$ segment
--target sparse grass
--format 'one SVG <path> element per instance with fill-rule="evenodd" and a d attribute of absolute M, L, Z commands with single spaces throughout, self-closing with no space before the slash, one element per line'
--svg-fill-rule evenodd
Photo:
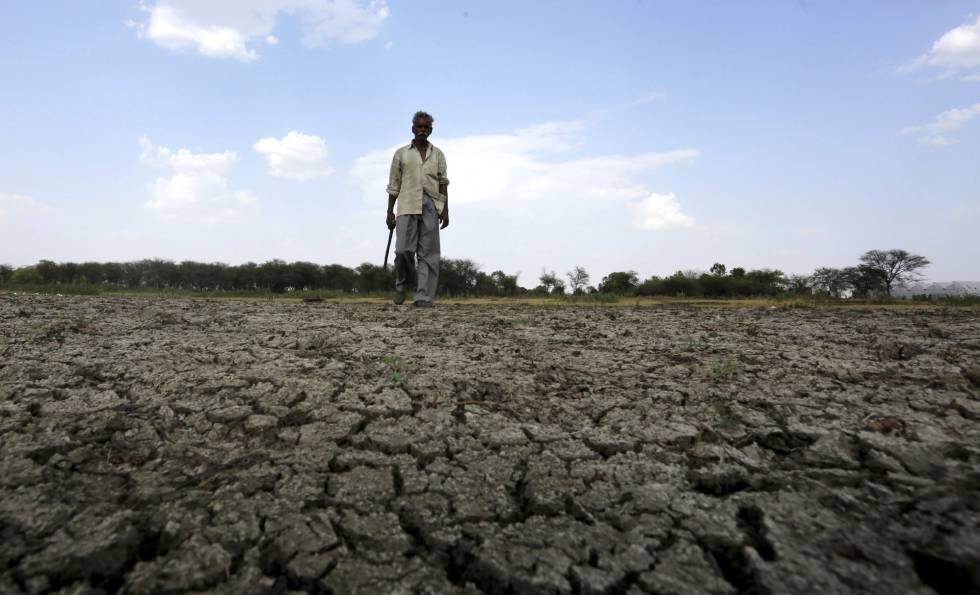
<path fill-rule="evenodd" d="M 593 294 L 571 295 L 558 296 L 557 299 L 560 303 L 575 304 L 609 304 L 618 303 L 623 296 L 606 293 L 597 293 Z"/>
<path fill-rule="evenodd" d="M 837 299 L 809 296 L 778 296 L 731 298 L 713 298 L 617 295 L 613 294 L 587 294 L 578 296 L 528 295 L 508 297 L 438 297 L 438 304 L 477 305 L 602 306 L 656 307 L 763 308 L 780 310 L 825 308 L 868 309 L 925 309 L 950 307 L 980 309 L 980 296 L 953 296 L 929 300 L 893 298 L 857 299 Z M 88 295 L 157 298 L 237 299 L 271 301 L 298 301 L 308 297 L 336 303 L 357 303 L 390 304 L 394 292 L 351 293 L 335 290 L 317 290 L 280 293 L 262 290 L 206 291 L 201 292 L 181 289 L 121 288 L 105 285 L 77 284 L 55 285 L 12 286 L 0 287 L 0 293 L 20 293 L 54 295 Z"/>

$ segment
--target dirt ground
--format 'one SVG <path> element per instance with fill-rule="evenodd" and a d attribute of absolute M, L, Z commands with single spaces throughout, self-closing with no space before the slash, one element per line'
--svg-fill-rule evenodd
<path fill-rule="evenodd" d="M 977 310 L 638 307 L 616 306 L 440 305 L 429 311 L 391 305 L 0 295 L 0 592 L 435 593 L 979 593 L 980 587 L 980 326 Z"/>

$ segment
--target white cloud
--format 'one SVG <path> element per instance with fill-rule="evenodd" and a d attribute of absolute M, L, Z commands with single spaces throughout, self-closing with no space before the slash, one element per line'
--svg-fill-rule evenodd
<path fill-rule="evenodd" d="M 54 211 L 51 207 L 29 196 L 20 194 L 12 193 L 0 192 L 0 223 L 5 223 L 10 219 L 15 216 L 35 214 L 45 214 Z"/>
<path fill-rule="evenodd" d="M 958 140 L 945 137 L 941 135 L 936 135 L 934 136 L 928 136 L 920 138 L 920 143 L 927 146 L 937 147 L 944 147 L 958 144 Z"/>
<path fill-rule="evenodd" d="M 259 56 L 253 45 L 263 43 L 274 47 L 280 40 L 273 33 L 278 17 L 283 13 L 295 16 L 302 27 L 302 42 L 308 47 L 319 47 L 335 43 L 356 43 L 376 37 L 389 13 L 387 5 L 383 0 L 222 0 L 158 0 L 154 3 L 141 2 L 140 7 L 147 15 L 144 22 L 130 22 L 140 37 L 172 50 L 195 49 L 202 54 L 214 58 L 230 58 L 245 62 L 256 60 Z"/>
<path fill-rule="evenodd" d="M 555 160 L 554 156 L 583 146 L 581 122 L 546 123 L 504 134 L 478 135 L 432 141 L 447 155 L 451 202 L 457 204 L 491 201 L 506 205 L 549 199 L 574 203 L 594 203 L 603 201 L 648 202 L 652 192 L 638 177 L 666 165 L 691 161 L 700 154 L 696 149 L 681 149 L 624 156 L 614 155 Z M 349 174 L 362 191 L 366 202 L 377 202 L 379 194 L 383 195 L 393 153 L 399 147 L 392 147 L 373 151 L 355 160 Z M 675 216 L 670 225 L 676 225 L 681 219 Z"/>
<path fill-rule="evenodd" d="M 980 102 L 966 108 L 956 108 L 944 111 L 926 125 L 909 127 L 903 130 L 903 134 L 920 134 L 920 143 L 932 146 L 939 147 L 957 144 L 958 140 L 947 137 L 948 133 L 956 131 L 980 115 Z"/>
<path fill-rule="evenodd" d="M 665 98 L 666 94 L 659 92 L 650 92 L 640 97 L 633 101 L 632 105 L 635 106 L 642 105 L 658 101 Z"/>
<path fill-rule="evenodd" d="M 634 206 L 634 215 L 633 226 L 640 229 L 659 230 L 678 228 L 688 228 L 694 225 L 694 219 L 683 213 L 674 193 L 664 194 L 653 193 Z"/>
<path fill-rule="evenodd" d="M 328 152 L 325 141 L 320 137 L 304 134 L 291 130 L 283 139 L 264 138 L 255 143 L 253 148 L 258 152 L 266 157 L 269 167 L 269 174 L 273 176 L 303 181 L 327 176 L 331 174 L 333 170 L 327 163 Z"/>
<path fill-rule="evenodd" d="M 256 204 L 256 199 L 249 192 L 230 189 L 228 173 L 238 158 L 233 151 L 208 154 L 195 154 L 184 148 L 174 152 L 168 148 L 157 146 L 144 136 L 140 140 L 142 161 L 151 166 L 170 170 L 170 176 L 160 176 L 149 185 L 149 199 L 144 206 L 167 217 L 184 218 L 207 222 L 213 222 L 238 218 L 246 208 Z"/>
<path fill-rule="evenodd" d="M 924 67 L 933 67 L 941 69 L 947 76 L 959 71 L 980 67 L 980 15 L 975 22 L 963 24 L 943 34 L 939 39 L 934 42 L 930 51 L 899 69 L 901 71 L 909 71 Z"/>

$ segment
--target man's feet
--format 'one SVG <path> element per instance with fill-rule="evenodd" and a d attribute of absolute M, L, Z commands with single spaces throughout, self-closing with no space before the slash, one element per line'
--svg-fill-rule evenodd
<path fill-rule="evenodd" d="M 396 291 L 394 295 L 394 299 L 393 301 L 395 305 L 401 305 L 404 303 L 406 295 L 404 291 Z"/>
<path fill-rule="evenodd" d="M 416 300 L 413 304 L 415 308 L 431 308 L 433 307 L 433 303 L 429 301 Z"/>

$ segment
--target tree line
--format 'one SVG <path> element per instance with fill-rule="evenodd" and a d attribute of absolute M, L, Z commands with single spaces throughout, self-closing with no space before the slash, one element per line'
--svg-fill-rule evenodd
<path fill-rule="evenodd" d="M 769 269 L 747 270 L 738 266 L 729 270 L 723 263 L 714 263 L 708 272 L 680 271 L 667 277 L 654 276 L 641 282 L 635 271 L 613 272 L 603 278 L 595 292 L 625 295 L 678 295 L 702 297 L 768 296 L 784 294 L 824 296 L 833 298 L 890 296 L 894 287 L 906 284 L 919 278 L 919 271 L 930 264 L 927 258 L 899 249 L 886 250 L 871 250 L 863 254 L 855 266 L 840 269 L 827 267 L 818 268 L 810 275 L 786 275 L 782 271 Z M 541 276 L 542 284 L 554 291 L 563 292 L 564 286 L 552 273 Z M 567 274 L 575 292 L 589 291 L 593 288 L 582 289 L 581 281 L 571 281 L 581 276 L 580 266 Z"/>
<path fill-rule="evenodd" d="M 776 269 L 747 270 L 715 262 L 707 272 L 679 271 L 667 277 L 654 276 L 642 281 L 635 271 L 617 271 L 604 276 L 598 286 L 590 285 L 591 277 L 583 267 L 576 266 L 562 278 L 553 271 L 542 271 L 536 287 L 529 289 L 518 285 L 518 274 L 509 275 L 499 270 L 486 274 L 470 259 L 443 259 L 440 271 L 440 293 L 449 297 L 589 294 L 712 297 L 769 296 L 785 294 L 826 296 L 837 298 L 848 296 L 863 297 L 890 296 L 892 288 L 918 278 L 919 270 L 931 263 L 926 258 L 896 249 L 867 251 L 855 266 L 841 269 L 817 268 L 812 275 L 787 275 Z M 239 265 L 190 261 L 176 262 L 160 259 L 146 259 L 125 263 L 110 262 L 58 263 L 45 259 L 34 265 L 16 268 L 0 264 L 0 285 L 12 288 L 57 285 L 93 285 L 124 289 L 186 290 L 198 292 L 233 291 L 267 291 L 277 293 L 300 291 L 329 290 L 351 293 L 389 292 L 394 284 L 392 269 L 364 263 L 354 268 L 336 264 L 324 265 L 300 261 L 290 263 L 276 259 L 260 264 L 249 262 Z"/>
<path fill-rule="evenodd" d="M 185 290 L 200 292 L 241 291 L 267 291 L 277 293 L 324 290 L 352 293 L 388 292 L 394 285 L 393 270 L 366 262 L 354 268 L 336 264 L 324 265 L 304 261 L 291 262 L 275 259 L 260 264 L 249 262 L 239 265 L 188 261 L 176 262 L 160 259 L 145 259 L 131 262 L 61 262 L 43 260 L 34 265 L 16 268 L 0 264 L 0 285 L 13 288 L 58 285 L 92 285 L 123 289 Z M 439 292 L 449 296 L 512 296 L 518 294 L 517 274 L 509 275 L 500 270 L 487 274 L 470 260 L 442 259 Z"/>

